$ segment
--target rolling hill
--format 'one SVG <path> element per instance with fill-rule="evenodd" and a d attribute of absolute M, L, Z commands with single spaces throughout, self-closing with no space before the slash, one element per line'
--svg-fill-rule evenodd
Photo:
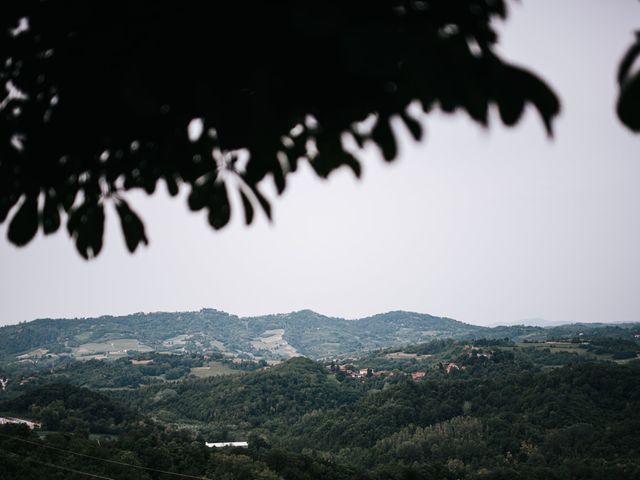
<path fill-rule="evenodd" d="M 539 340 L 559 335 L 566 336 L 577 335 L 584 329 L 603 329 L 610 335 L 629 336 L 638 331 L 631 329 L 635 324 L 608 326 L 601 324 L 592 328 L 585 324 L 550 328 L 527 326 L 503 326 L 492 328 L 477 326 L 447 318 L 412 312 L 395 311 L 353 320 L 325 316 L 309 310 L 254 317 L 241 317 L 213 309 L 204 309 L 194 312 L 161 312 L 73 319 L 41 319 L 0 328 L 0 363 L 55 361 L 66 358 L 84 360 L 121 358 L 137 352 L 200 353 L 214 352 L 236 359 L 276 361 L 298 356 L 320 359 L 447 338 L 459 339 L 508 337 L 515 340 Z"/>

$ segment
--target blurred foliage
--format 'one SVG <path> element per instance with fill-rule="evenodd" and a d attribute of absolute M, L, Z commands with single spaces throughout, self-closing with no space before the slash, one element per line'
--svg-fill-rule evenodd
<path fill-rule="evenodd" d="M 640 54 L 640 32 L 636 32 L 635 40 L 624 56 L 620 64 L 618 74 L 618 80 L 620 91 L 617 106 L 617 112 L 620 119 L 628 128 L 635 132 L 640 132 L 640 72 L 637 67 L 637 61 Z"/>
<path fill-rule="evenodd" d="M 424 137 L 420 114 L 438 108 L 446 112 L 465 111 L 473 121 L 486 126 L 493 106 L 506 126 L 517 124 L 527 104 L 536 108 L 549 134 L 560 106 L 555 94 L 538 76 L 504 61 L 496 53 L 497 36 L 493 22 L 507 17 L 505 0 L 307 0 L 223 2 L 204 4 L 190 0 L 168 4 L 138 0 L 128 1 L 26 0 L 5 5 L 0 26 L 0 77 L 6 92 L 0 104 L 0 223 L 9 219 L 8 238 L 18 246 L 28 244 L 40 228 L 45 235 L 57 231 L 64 223 L 80 254 L 87 259 L 101 252 L 106 208 L 111 205 L 119 217 L 128 249 L 132 252 L 148 241 L 143 223 L 124 198 L 127 190 L 142 189 L 151 195 L 162 180 L 173 196 L 183 184 L 189 192 L 188 203 L 192 210 L 206 209 L 210 225 L 217 230 L 228 223 L 231 213 L 230 193 L 239 193 L 247 224 L 254 220 L 256 207 L 271 218 L 271 207 L 257 185 L 271 175 L 279 193 L 285 189 L 287 176 L 303 159 L 323 178 L 342 165 L 359 175 L 362 167 L 351 149 L 342 144 L 347 135 L 355 145 L 375 144 L 387 162 L 397 158 L 398 148 L 391 120 L 398 117 L 417 141 Z"/>

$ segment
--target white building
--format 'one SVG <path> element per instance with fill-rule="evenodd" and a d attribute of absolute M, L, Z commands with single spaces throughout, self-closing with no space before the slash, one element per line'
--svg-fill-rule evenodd
<path fill-rule="evenodd" d="M 18 418 L 6 417 L 0 417 L 0 425 L 5 424 L 23 424 L 27 425 L 31 429 L 38 428 L 42 427 L 40 423 Z"/>
<path fill-rule="evenodd" d="M 213 443 L 205 442 L 205 445 L 210 448 L 236 447 L 247 448 L 248 448 L 248 442 L 227 442 Z"/>

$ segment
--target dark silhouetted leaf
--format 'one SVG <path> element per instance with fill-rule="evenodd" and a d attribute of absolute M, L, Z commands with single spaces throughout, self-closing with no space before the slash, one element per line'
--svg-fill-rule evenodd
<path fill-rule="evenodd" d="M 503 96 L 498 98 L 498 104 L 500 116 L 503 122 L 508 126 L 512 126 L 516 124 L 520 118 L 524 110 L 524 100 Z"/>
<path fill-rule="evenodd" d="M 619 66 L 618 79 L 620 88 L 620 92 L 616 107 L 618 116 L 622 122 L 630 129 L 635 132 L 640 132 L 640 72 L 632 72 L 632 68 L 636 61 L 640 55 L 640 31 L 636 35 L 636 42 L 629 49 L 623 58 Z"/>
<path fill-rule="evenodd" d="M 165 180 L 167 187 L 168 190 L 171 196 L 176 196 L 179 192 L 179 190 L 178 185 L 174 177 L 167 175 L 169 176 L 165 176 Z"/>
<path fill-rule="evenodd" d="M 527 99 L 536 107 L 542 119 L 549 137 L 553 135 L 552 121 L 560 113 L 560 102 L 555 94 L 540 80 L 529 72 L 518 69 L 518 75 L 520 78 L 520 86 L 523 92 L 527 95 Z"/>
<path fill-rule="evenodd" d="M 270 221 L 272 219 L 271 214 L 271 208 L 270 204 L 266 198 L 262 194 L 257 187 L 249 185 L 252 191 Z"/>
<path fill-rule="evenodd" d="M 104 222 L 105 218 L 103 205 L 96 202 L 86 201 L 71 212 L 67 224 L 67 229 L 70 235 L 75 241 L 78 252 L 86 259 L 93 258 L 99 254 L 103 245 L 103 240 Z"/>
<path fill-rule="evenodd" d="M 422 127 L 419 122 L 404 112 L 402 112 L 401 117 L 414 139 L 417 141 L 421 140 L 422 136 Z"/>
<path fill-rule="evenodd" d="M 60 219 L 59 206 L 57 200 L 53 197 L 47 194 L 45 197 L 45 201 L 42 213 L 41 221 L 44 234 L 50 234 L 56 232 L 60 226 Z"/>
<path fill-rule="evenodd" d="M 617 113 L 621 121 L 630 129 L 635 132 L 640 132 L 640 75 L 636 75 L 636 76 L 626 81 L 621 90 L 617 105 Z"/>
<path fill-rule="evenodd" d="M 390 161 L 394 160 L 397 154 L 397 148 L 395 138 L 387 118 L 380 116 L 372 132 L 371 137 L 381 149 L 385 160 Z"/>
<path fill-rule="evenodd" d="M 4 197 L 0 197 L 0 223 L 3 223 L 6 219 L 11 208 L 16 204 L 18 200 L 18 196 L 6 196 Z"/>
<path fill-rule="evenodd" d="M 226 186 L 222 183 L 214 183 L 211 191 L 211 195 L 208 199 L 208 206 L 209 210 L 208 219 L 210 225 L 215 229 L 219 229 L 225 226 L 230 220 L 231 211 Z"/>
<path fill-rule="evenodd" d="M 11 242 L 18 246 L 24 246 L 36 235 L 38 227 L 38 219 L 37 196 L 28 196 L 20 206 L 18 210 L 14 215 L 9 225 L 8 232 L 8 237 Z"/>
<path fill-rule="evenodd" d="M 177 194 L 182 183 L 189 187 L 188 206 L 193 210 L 207 209 L 211 225 L 217 229 L 227 224 L 231 215 L 226 186 L 218 184 L 220 170 L 237 172 L 270 219 L 271 205 L 258 191 L 259 182 L 271 175 L 280 194 L 286 189 L 288 175 L 296 170 L 300 158 L 308 158 L 316 174 L 323 178 L 344 165 L 360 176 L 359 160 L 341 147 L 341 136 L 370 115 L 380 115 L 371 133 L 353 133 L 359 146 L 371 140 L 389 162 L 398 156 L 397 142 L 388 119 L 401 116 L 415 140 L 423 139 L 421 124 L 404 114 L 412 101 L 421 101 L 426 113 L 434 106 L 450 112 L 466 110 L 474 121 L 486 126 L 488 107 L 497 104 L 505 124 L 515 125 L 528 103 L 537 107 L 548 131 L 560 107 L 556 97 L 540 78 L 503 62 L 497 55 L 495 20 L 506 15 L 505 0 L 440 0 L 432 2 L 402 2 L 401 15 L 398 2 L 365 0 L 284 2 L 242 1 L 158 5 L 144 0 L 129 0 L 125 8 L 115 2 L 69 0 L 5 2 L 0 22 L 0 51 L 7 62 L 0 62 L 0 76 L 18 86 L 22 92 L 0 116 L 0 223 L 18 200 L 37 192 L 48 192 L 69 215 L 68 226 L 79 250 L 86 258 L 100 251 L 103 229 L 100 203 L 106 195 L 117 197 L 134 188 L 152 194 L 162 178 L 172 196 Z M 619 109 L 620 115 L 634 125 L 635 95 L 631 83 L 626 81 Z M 46 234 L 56 229 L 55 209 L 49 204 L 42 214 Z M 29 19 L 29 28 L 16 37 L 9 34 L 23 17 Z M 240 152 L 247 153 L 247 165 L 236 167 Z M 20 229 L 19 242 L 28 241 L 30 231 Z M 239 40 L 238 24 L 247 35 Z M 85 203 L 74 210 L 79 195 Z M 188 132 L 196 123 L 202 131 Z M 8 114 L 18 106 L 21 115 Z"/>
<path fill-rule="evenodd" d="M 636 60 L 640 54 L 640 32 L 637 32 L 635 41 L 628 50 L 621 61 L 618 70 L 617 80 L 620 85 L 622 85 L 628 80 L 631 75 L 631 70 Z"/>
<path fill-rule="evenodd" d="M 148 240 L 145 233 L 144 225 L 136 213 L 132 211 L 127 202 L 122 199 L 118 199 L 115 204 L 117 213 L 119 215 L 121 226 L 129 252 L 134 253 L 140 243 L 148 244 Z"/>
<path fill-rule="evenodd" d="M 286 186 L 285 176 L 283 171 L 281 167 L 278 166 L 273 168 L 273 176 L 276 187 L 278 194 L 282 194 Z"/>
<path fill-rule="evenodd" d="M 195 184 L 192 186 L 192 190 L 188 197 L 188 204 L 190 209 L 194 211 L 198 211 L 205 207 L 208 202 L 208 198 L 211 193 L 211 183 L 210 179 L 207 183 L 201 184 Z"/>
<path fill-rule="evenodd" d="M 252 204 L 250 200 L 242 190 L 240 190 L 240 193 L 242 201 L 245 214 L 245 223 L 248 225 L 252 223 L 254 215 L 254 209 Z"/>

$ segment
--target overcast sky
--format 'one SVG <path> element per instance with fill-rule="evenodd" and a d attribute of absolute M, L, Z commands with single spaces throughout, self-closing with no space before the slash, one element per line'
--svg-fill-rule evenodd
<path fill-rule="evenodd" d="M 633 0 L 529 0 L 512 3 L 511 16 L 502 28 L 500 53 L 547 78 L 563 100 L 563 112 L 556 124 L 556 138 L 549 141 L 536 114 L 530 110 L 516 129 L 506 129 L 495 120 L 488 131 L 474 125 L 464 114 L 428 116 L 426 143 L 414 144 L 403 130 L 400 159 L 389 167 L 373 149 L 363 153 L 364 178 L 357 182 L 349 171 L 338 171 L 326 183 L 315 178 L 306 167 L 291 178 L 285 195 L 275 201 L 275 220 L 271 225 L 262 219 L 247 229 L 238 210 L 231 226 L 218 234 L 207 226 L 205 215 L 189 213 L 184 197 L 171 200 L 162 188 L 155 196 L 131 195 L 131 202 L 144 218 L 152 245 L 132 256 L 126 252 L 116 217 L 108 216 L 106 246 L 99 258 L 88 262 L 79 257 L 64 230 L 45 240 L 41 234 L 27 248 L 17 249 L 6 241 L 6 225 L 0 226 L 0 325 L 44 317 L 69 317 L 165 310 L 193 310 L 209 306 L 245 316 L 310 308 L 326 315 L 353 318 L 398 309 L 444 315 L 475 324 L 506 323 L 534 317 L 560 321 L 640 321 L 640 138 L 625 131 L 614 115 L 616 67 L 640 23 L 640 2 Z"/>

